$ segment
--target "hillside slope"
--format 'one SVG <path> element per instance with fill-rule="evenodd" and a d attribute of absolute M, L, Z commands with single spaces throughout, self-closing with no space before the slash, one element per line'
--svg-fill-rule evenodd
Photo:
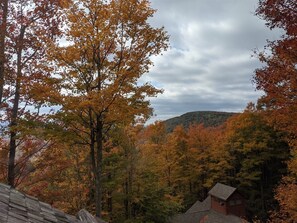
<path fill-rule="evenodd" d="M 170 132 L 178 125 L 183 125 L 187 129 L 190 125 L 195 123 L 200 124 L 204 124 L 204 126 L 209 127 L 213 127 L 218 126 L 222 124 L 229 118 L 234 115 L 239 114 L 237 113 L 227 112 L 207 111 L 195 111 L 197 112 L 192 112 L 186 113 L 180 116 L 169 119 L 164 121 L 165 122 L 167 131 Z"/>

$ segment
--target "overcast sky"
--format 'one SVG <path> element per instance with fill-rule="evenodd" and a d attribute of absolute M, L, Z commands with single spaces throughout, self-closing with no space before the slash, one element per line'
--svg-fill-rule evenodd
<path fill-rule="evenodd" d="M 150 99 L 155 115 L 149 122 L 166 119 L 192 111 L 229 111 L 238 112 L 243 111 L 249 101 L 255 102 L 261 93 L 256 91 L 252 83 L 252 77 L 255 69 L 261 66 L 257 59 L 252 57 L 254 49 L 263 49 L 267 39 L 276 39 L 281 35 L 277 32 L 273 32 L 265 26 L 265 22 L 254 15 L 259 0 L 151 0 L 153 8 L 158 10 L 150 24 L 158 27 L 164 26 L 170 36 L 170 49 L 161 56 L 153 58 L 155 66 L 151 69 L 149 74 L 143 79 L 164 90 L 164 93 L 156 98 Z"/>

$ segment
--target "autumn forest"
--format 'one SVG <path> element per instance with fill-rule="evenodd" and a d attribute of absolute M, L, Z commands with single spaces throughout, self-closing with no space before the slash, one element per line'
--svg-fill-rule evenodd
<path fill-rule="evenodd" d="M 263 64 L 252 74 L 255 87 L 265 93 L 256 102 L 247 104 L 244 112 L 233 115 L 218 126 L 194 123 L 187 125 L 176 125 L 169 130 L 164 122 L 158 121 L 149 125 L 145 124 L 152 114 L 149 98 L 155 97 L 163 91 L 149 83 L 142 83 L 138 80 L 144 75 L 148 75 L 153 63 L 151 58 L 169 49 L 169 34 L 164 27 L 154 27 L 148 22 L 155 12 L 148 0 L 1 0 L 0 7 L 0 181 L 52 205 L 57 208 L 74 215 L 83 208 L 110 223 L 165 223 L 174 214 L 183 212 L 197 201 L 205 198 L 209 189 L 219 182 L 236 187 L 246 199 L 247 219 L 252 222 L 296 222 L 297 214 L 297 2 L 290 0 L 260 0 L 255 13 L 271 29 L 279 28 L 285 31 L 280 40 L 268 41 L 264 51 L 255 51 L 254 56 Z"/>

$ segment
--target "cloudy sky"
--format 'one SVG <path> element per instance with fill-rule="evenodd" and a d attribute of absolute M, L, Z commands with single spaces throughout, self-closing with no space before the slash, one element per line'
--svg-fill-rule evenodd
<path fill-rule="evenodd" d="M 151 22 L 155 26 L 164 26 L 170 36 L 170 49 L 161 56 L 153 58 L 155 65 L 143 81 L 149 81 L 157 87 L 164 89 L 164 93 L 156 98 L 150 99 L 155 115 L 150 121 L 163 120 L 192 111 L 231 111 L 238 112 L 243 111 L 248 102 L 257 100 L 261 92 L 256 92 L 252 82 L 252 77 L 255 69 L 262 65 L 252 55 L 254 49 L 263 49 L 267 39 L 275 39 L 281 36 L 279 32 L 269 30 L 263 21 L 254 15 L 258 0 L 151 0 L 153 8 L 158 10 Z"/>

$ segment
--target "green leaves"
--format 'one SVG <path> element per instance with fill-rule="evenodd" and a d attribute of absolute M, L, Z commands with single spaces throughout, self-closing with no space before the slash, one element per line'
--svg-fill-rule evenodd
<path fill-rule="evenodd" d="M 234 170 L 234 175 L 230 177 L 230 181 L 235 185 L 238 185 L 239 190 L 247 197 L 248 211 L 251 216 L 257 216 L 263 220 L 268 217 L 268 210 L 273 208 L 275 204 L 275 201 L 272 196 L 274 190 L 286 169 L 285 161 L 287 161 L 289 157 L 289 147 L 282 137 L 282 133 L 274 130 L 265 120 L 263 114 L 256 111 L 247 111 L 233 118 L 228 121 L 226 130 L 227 136 L 227 148 L 229 147 L 231 162 L 231 166 Z"/>

